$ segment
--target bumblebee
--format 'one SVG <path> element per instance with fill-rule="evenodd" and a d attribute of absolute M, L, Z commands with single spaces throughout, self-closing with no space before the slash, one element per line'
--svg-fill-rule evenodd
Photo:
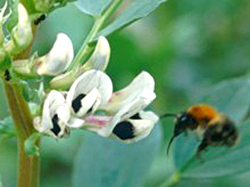
<path fill-rule="evenodd" d="M 236 145 L 239 138 L 239 134 L 237 129 L 233 121 L 223 114 L 218 113 L 216 109 L 209 105 L 205 104 L 197 104 L 199 105 L 194 105 L 189 108 L 185 111 L 180 114 L 166 114 L 162 116 L 162 118 L 171 116 L 175 118 L 175 125 L 173 135 L 170 140 L 167 149 L 167 154 L 169 151 L 169 149 L 174 139 L 179 135 L 183 133 L 187 133 L 187 131 L 195 131 L 198 135 L 202 134 L 201 142 L 196 151 L 196 156 L 199 157 L 200 153 L 204 150 L 209 146 L 226 146 L 230 147 Z"/>

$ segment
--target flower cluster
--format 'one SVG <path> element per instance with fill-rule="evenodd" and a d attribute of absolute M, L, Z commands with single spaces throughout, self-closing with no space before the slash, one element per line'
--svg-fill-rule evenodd
<path fill-rule="evenodd" d="M 145 108 L 154 100 L 156 96 L 154 92 L 154 80 L 150 74 L 144 71 L 139 74 L 127 87 L 119 91 L 113 92 L 113 85 L 109 76 L 104 71 L 108 64 L 110 53 L 110 47 L 106 38 L 101 36 L 98 40 L 95 50 L 89 60 L 83 66 L 87 66 L 93 68 L 81 74 L 72 84 L 68 91 L 61 92 L 54 90 L 49 92 L 45 100 L 43 107 L 42 115 L 35 118 L 34 123 L 34 127 L 40 132 L 58 138 L 68 135 L 71 129 L 85 129 L 96 133 L 104 137 L 114 137 L 127 143 L 136 142 L 146 137 L 152 130 L 158 118 L 152 111 L 144 111 Z M 55 75 L 65 71 L 73 58 L 73 48 L 69 38 L 64 35 L 60 34 L 51 51 L 46 55 L 37 59 L 36 62 L 39 74 L 44 75 Z M 61 40 L 59 44 L 57 40 Z"/>
<path fill-rule="evenodd" d="M 74 51 L 72 43 L 69 37 L 63 33 L 59 33 L 50 51 L 45 56 L 39 56 L 36 51 L 29 59 L 18 59 L 12 62 L 11 69 L 18 74 L 32 77 L 47 76 L 52 76 L 50 83 L 51 88 L 63 90 L 65 85 L 70 88 L 63 92 L 52 90 L 48 93 L 44 101 L 41 111 L 41 115 L 34 118 L 34 128 L 41 133 L 58 138 L 65 137 L 73 129 L 85 129 L 96 133 L 104 137 L 114 137 L 128 143 L 137 141 L 147 136 L 153 128 L 158 118 L 153 112 L 143 110 L 155 99 L 154 86 L 154 80 L 150 74 L 144 71 L 139 74 L 128 86 L 119 91 L 113 92 L 113 85 L 109 76 L 104 72 L 108 64 L 110 56 L 110 47 L 106 38 L 102 36 L 99 37 L 94 51 L 92 55 L 86 63 L 81 66 L 78 61 L 78 67 L 70 71 L 67 71 L 74 58 Z M 23 5 L 19 2 L 17 7 L 18 15 L 18 23 L 13 28 L 7 40 L 1 29 L 0 30 L 0 62 L 3 61 L 6 55 L 12 56 L 17 54 L 26 49 L 33 39 L 32 30 L 32 19 Z M 5 15 L 7 2 L 0 12 L 0 27 L 7 21 L 10 15 Z"/>

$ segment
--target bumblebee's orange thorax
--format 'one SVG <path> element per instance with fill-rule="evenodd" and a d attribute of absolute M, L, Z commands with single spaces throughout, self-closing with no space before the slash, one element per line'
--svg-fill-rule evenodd
<path fill-rule="evenodd" d="M 211 107 L 210 105 L 204 104 L 200 104 L 198 105 L 194 105 L 187 110 L 187 113 L 197 120 L 198 121 L 209 121 L 217 117 L 218 114 L 216 110 Z"/>

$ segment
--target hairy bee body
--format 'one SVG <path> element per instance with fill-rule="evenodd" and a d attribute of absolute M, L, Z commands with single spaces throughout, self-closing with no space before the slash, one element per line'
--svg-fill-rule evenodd
<path fill-rule="evenodd" d="M 206 129 L 204 133 L 203 138 L 198 148 L 197 153 L 198 154 L 208 146 L 235 146 L 239 138 L 239 134 L 237 129 L 235 125 L 227 116 L 220 114 L 218 117 L 208 123 L 208 127 Z"/>
<path fill-rule="evenodd" d="M 176 116 L 174 131 L 173 135 L 170 141 L 168 146 L 168 150 L 174 138 L 181 134 L 181 133 L 185 133 L 189 130 L 194 131 L 198 134 L 202 134 L 201 142 L 196 153 L 198 157 L 201 151 L 205 150 L 209 146 L 228 146 L 228 147 L 236 145 L 239 138 L 239 134 L 237 129 L 233 121 L 229 119 L 226 115 L 218 113 L 216 109 L 209 105 L 205 104 L 200 104 L 198 105 L 194 105 L 192 106 L 182 113 Z"/>

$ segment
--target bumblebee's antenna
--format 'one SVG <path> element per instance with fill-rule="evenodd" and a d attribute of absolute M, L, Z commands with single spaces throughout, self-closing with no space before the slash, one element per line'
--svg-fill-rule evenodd
<path fill-rule="evenodd" d="M 173 117 L 177 118 L 178 117 L 177 114 L 165 113 L 167 114 L 162 114 L 164 115 L 160 116 L 160 119 L 168 117 Z"/>
<path fill-rule="evenodd" d="M 172 143 L 175 137 L 176 136 L 172 136 L 168 144 L 167 151 L 167 155 L 169 155 L 168 152 L 169 154 L 169 150 Z"/>

